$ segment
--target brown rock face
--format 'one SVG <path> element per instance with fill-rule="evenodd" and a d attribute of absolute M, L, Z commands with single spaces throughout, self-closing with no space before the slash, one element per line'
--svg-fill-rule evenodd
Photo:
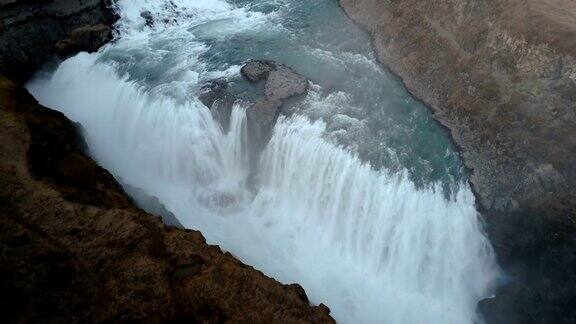
<path fill-rule="evenodd" d="M 576 277 L 569 269 L 576 268 L 576 193 L 573 189 L 576 183 L 576 2 L 569 0 L 490 0 L 484 1 L 462 0 L 432 1 L 406 0 L 340 0 L 341 5 L 349 15 L 372 33 L 379 60 L 401 77 L 410 91 L 430 105 L 439 121 L 450 129 L 453 139 L 462 150 L 464 162 L 473 172 L 471 181 L 487 223 L 487 230 L 501 263 L 514 279 L 495 300 L 483 303 L 483 309 L 493 312 L 486 317 L 492 323 L 576 322 L 576 312 L 568 301 L 576 298 Z"/>
<path fill-rule="evenodd" d="M 89 322 L 146 321 L 153 322 L 181 320 L 194 323 L 244 322 L 251 323 L 334 323 L 323 307 L 310 307 L 300 286 L 284 286 L 223 252 L 218 247 L 207 245 L 200 232 L 165 227 L 159 219 L 133 206 L 110 174 L 96 164 L 82 152 L 83 143 L 78 136 L 74 125 L 60 113 L 42 107 L 24 90 L 0 75 L 0 309 L 4 322 Z"/>
<path fill-rule="evenodd" d="M 111 2 L 104 0 L 54 0 L 50 1 L 30 0 L 7 0 L 0 3 L 0 68 L 0 72 L 18 83 L 23 83 L 29 79 L 33 73 L 57 54 L 65 57 L 80 51 L 94 51 L 112 39 L 111 27 L 115 20 L 114 15 L 109 7 Z"/>

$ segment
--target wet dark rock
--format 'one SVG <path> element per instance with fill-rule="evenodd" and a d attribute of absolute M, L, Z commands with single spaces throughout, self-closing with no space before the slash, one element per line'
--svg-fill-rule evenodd
<path fill-rule="evenodd" d="M 241 72 L 250 82 L 257 82 L 261 80 L 266 80 L 264 90 L 266 98 L 272 100 L 283 100 L 291 97 L 295 95 L 299 95 L 305 93 L 307 86 L 307 82 L 306 78 L 300 75 L 290 67 L 268 60 L 257 60 L 249 62 L 242 67 Z"/>
<path fill-rule="evenodd" d="M 307 87 L 308 80 L 297 73 L 291 68 L 273 61 L 254 60 L 247 63 L 241 69 L 241 73 L 251 82 L 265 81 L 264 86 L 264 97 L 249 105 L 246 113 L 250 140 L 255 152 L 262 148 L 267 142 L 282 106 L 282 101 L 297 95 L 305 94 Z M 230 118 L 234 102 L 236 98 L 230 93 L 228 83 L 224 80 L 212 80 L 201 86 L 198 92 L 198 99 L 206 106 L 210 108 L 215 119 L 219 121 L 225 131 L 229 131 Z"/>
<path fill-rule="evenodd" d="M 198 99 L 206 106 L 210 109 L 213 116 L 221 125 L 225 132 L 229 131 L 230 125 L 230 120 L 235 97 L 229 92 L 227 80 L 213 80 L 203 84 L 198 92 Z"/>
<path fill-rule="evenodd" d="M 18 83 L 23 83 L 41 66 L 54 58 L 56 54 L 65 56 L 78 51 L 94 51 L 112 39 L 110 29 L 117 18 L 109 7 L 109 1 L 103 0 L 56 0 L 50 1 L 30 0 L 24 1 L 18 0 L 3 3 L 3 7 L 0 11 L 0 72 Z"/>
<path fill-rule="evenodd" d="M 198 98 L 203 104 L 209 108 L 212 107 L 213 103 L 217 100 L 221 99 L 229 95 L 228 88 L 228 83 L 224 80 L 213 80 L 208 82 L 207 82 L 201 86 L 198 92 Z"/>
<path fill-rule="evenodd" d="M 145 25 L 149 27 L 152 27 L 154 24 L 154 19 L 150 11 L 146 10 L 141 12 L 140 15 L 145 21 Z"/>
<path fill-rule="evenodd" d="M 307 88 L 308 81 L 302 76 L 298 74 L 292 69 L 283 65 L 276 64 L 274 69 L 271 70 L 268 74 L 265 85 L 264 90 L 266 98 L 277 100 L 284 100 L 296 95 L 304 94 Z"/>
<path fill-rule="evenodd" d="M 266 78 L 271 69 L 276 64 L 272 61 L 266 61 L 256 60 L 248 63 L 241 68 L 241 72 L 249 81 L 253 82 L 257 82 L 261 80 Z"/>
<path fill-rule="evenodd" d="M 233 95 L 229 95 L 215 101 L 211 108 L 211 112 L 215 120 L 219 122 L 225 132 L 228 132 L 230 128 L 230 121 L 233 107 L 235 99 Z"/>
<path fill-rule="evenodd" d="M 253 145 L 262 148 L 268 142 L 271 132 L 279 115 L 282 104 L 281 100 L 276 100 L 262 99 L 250 105 L 246 112 L 247 122 L 250 140 Z"/>
<path fill-rule="evenodd" d="M 241 72 L 250 82 L 258 82 L 264 80 L 264 98 L 258 100 L 247 108 L 247 122 L 250 141 L 253 146 L 253 154 L 259 152 L 266 144 L 270 138 L 272 129 L 280 113 L 283 101 L 292 97 L 306 93 L 308 82 L 306 78 L 300 75 L 290 67 L 284 65 L 273 61 L 265 60 L 255 60 L 249 62 L 241 68 Z"/>

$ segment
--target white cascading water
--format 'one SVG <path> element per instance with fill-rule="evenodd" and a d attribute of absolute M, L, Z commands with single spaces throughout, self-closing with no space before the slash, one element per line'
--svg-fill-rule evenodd
<path fill-rule="evenodd" d="M 333 317 L 343 323 L 470 323 L 476 320 L 476 302 L 488 294 L 496 273 L 491 247 L 481 230 L 471 190 L 464 184 L 453 198 L 446 199 L 440 188 L 418 189 L 403 172 L 396 174 L 375 170 L 348 151 L 325 139 L 326 125 L 320 120 L 313 122 L 304 116 L 281 117 L 256 169 L 257 188 L 248 187 L 249 169 L 246 145 L 246 123 L 243 107 L 238 103 L 233 110 L 230 133 L 225 134 L 206 108 L 195 97 L 187 95 L 186 84 L 197 84 L 199 79 L 236 74 L 239 67 L 233 66 L 219 72 L 207 71 L 199 58 L 205 49 L 201 44 L 185 46 L 187 59 L 181 61 L 190 72 L 172 75 L 173 81 L 154 86 L 144 86 L 131 78 L 130 73 L 119 76 L 118 65 L 99 61 L 107 51 L 138 50 L 142 43 L 150 42 L 153 31 L 142 27 L 138 14 L 148 8 L 158 17 L 162 17 L 161 0 L 151 0 L 135 4 L 125 1 L 120 3 L 122 19 L 118 42 L 95 54 L 82 53 L 64 62 L 49 78 L 39 77 L 28 84 L 29 90 L 44 104 L 64 112 L 69 118 L 82 124 L 91 154 L 123 183 L 139 188 L 160 200 L 186 228 L 200 229 L 210 243 L 217 244 L 243 261 L 284 283 L 298 282 L 303 286 L 313 303 L 325 303 L 331 308 Z M 181 0 L 200 17 L 234 15 L 236 23 L 256 20 L 262 25 L 263 16 L 252 17 L 245 12 L 222 1 L 203 1 Z M 177 36 L 187 31 L 167 28 L 153 37 Z M 319 99 L 308 103 L 321 105 Z"/>

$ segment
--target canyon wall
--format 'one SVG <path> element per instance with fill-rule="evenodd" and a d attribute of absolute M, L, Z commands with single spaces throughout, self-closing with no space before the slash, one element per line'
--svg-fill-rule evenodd
<path fill-rule="evenodd" d="M 334 323 L 326 306 L 311 306 L 304 290 L 298 284 L 284 285 L 239 261 L 216 246 L 208 245 L 200 232 L 166 226 L 160 218 L 147 213 L 136 207 L 112 176 L 85 154 L 86 145 L 78 133 L 82 127 L 71 122 L 62 114 L 42 106 L 21 86 L 42 64 L 64 58 L 79 51 L 94 51 L 110 40 L 114 15 L 105 2 L 97 0 L 58 0 L 48 1 L 0 0 L 0 310 L 4 322 L 120 322 L 135 321 L 158 322 L 184 321 L 194 323 L 242 322 L 251 323 Z"/>
<path fill-rule="evenodd" d="M 454 0 L 432 1 L 406 0 L 340 0 L 341 5 L 349 15 L 371 33 L 378 59 L 402 79 L 409 90 L 433 109 L 435 118 L 447 127 L 461 152 L 465 164 L 471 171 L 471 182 L 486 223 L 486 228 L 502 266 L 510 276 L 495 298 L 479 303 L 489 323 L 576 322 L 576 313 L 569 301 L 576 299 L 576 277 L 572 271 L 576 266 L 576 164 L 576 2 L 569 0 Z"/>

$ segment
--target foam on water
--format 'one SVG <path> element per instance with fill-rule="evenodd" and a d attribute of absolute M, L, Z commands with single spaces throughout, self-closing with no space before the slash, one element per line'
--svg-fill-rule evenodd
<path fill-rule="evenodd" d="M 200 229 L 210 243 L 218 244 L 245 262 L 286 283 L 302 283 L 313 303 L 327 303 L 337 321 L 348 323 L 469 323 L 474 322 L 476 301 L 488 294 L 496 273 L 492 250 L 481 230 L 471 190 L 462 182 L 448 199 L 439 183 L 420 189 L 409 178 L 407 170 L 376 169 L 358 157 L 352 145 L 343 148 L 334 137 L 337 130 L 343 136 L 363 122 L 346 114 L 340 105 L 353 106 L 344 92 L 335 92 L 327 97 L 320 96 L 321 84 L 316 86 L 295 115 L 280 118 L 256 168 L 255 185 L 251 184 L 244 109 L 239 102 L 234 106 L 230 132 L 224 133 L 207 109 L 191 94 L 201 81 L 216 76 L 232 77 L 237 71 L 237 64 L 223 65 L 221 69 L 211 69 L 203 58 L 209 47 L 197 38 L 197 27 L 226 20 L 235 27 L 216 31 L 214 37 L 243 30 L 249 32 L 270 30 L 275 13 L 255 13 L 222 1 L 171 1 L 150 0 L 146 1 L 119 1 L 121 19 L 118 40 L 97 54 L 82 53 L 66 61 L 50 77 L 39 77 L 28 84 L 29 90 L 44 104 L 64 112 L 69 118 L 82 124 L 92 156 L 124 183 L 157 197 L 186 227 Z M 150 10 L 158 21 L 177 15 L 178 21 L 150 28 L 145 26 L 140 15 L 141 10 Z"/>

